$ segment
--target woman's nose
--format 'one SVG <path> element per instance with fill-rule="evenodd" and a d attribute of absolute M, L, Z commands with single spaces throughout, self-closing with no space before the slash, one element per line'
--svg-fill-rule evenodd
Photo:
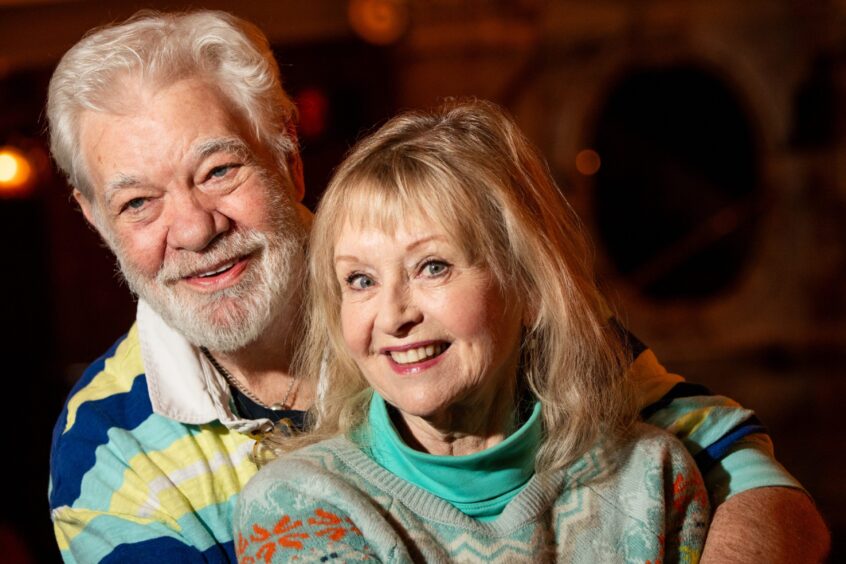
<path fill-rule="evenodd" d="M 386 334 L 401 337 L 407 334 L 416 325 L 422 321 L 422 312 L 415 302 L 412 290 L 406 281 L 383 286 L 382 297 L 380 301 L 376 324 L 378 329 Z"/>

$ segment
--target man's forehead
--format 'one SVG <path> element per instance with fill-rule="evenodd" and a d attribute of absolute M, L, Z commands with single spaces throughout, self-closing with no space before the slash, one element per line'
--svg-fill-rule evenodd
<path fill-rule="evenodd" d="M 216 153 L 229 152 L 241 158 L 248 158 L 252 152 L 244 137 L 245 126 L 237 113 L 230 111 L 229 105 L 217 91 L 198 81 L 184 81 L 159 91 L 132 97 L 131 104 L 127 101 L 118 112 L 85 110 L 80 116 L 80 139 L 81 151 L 93 183 L 105 188 L 123 188 L 145 180 L 146 176 L 158 174 L 169 167 L 171 175 L 177 171 L 184 173 L 184 168 Z"/>

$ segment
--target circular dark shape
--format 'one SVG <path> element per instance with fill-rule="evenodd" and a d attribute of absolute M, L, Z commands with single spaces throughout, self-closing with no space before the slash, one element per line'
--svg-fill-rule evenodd
<path fill-rule="evenodd" d="M 593 146 L 603 162 L 595 176 L 593 205 L 599 241 L 619 274 L 646 296 L 659 300 L 708 298 L 725 290 L 737 279 L 753 247 L 759 211 L 757 150 L 753 132 L 740 104 L 722 81 L 700 68 L 689 66 L 633 70 L 612 88 L 598 119 Z"/>

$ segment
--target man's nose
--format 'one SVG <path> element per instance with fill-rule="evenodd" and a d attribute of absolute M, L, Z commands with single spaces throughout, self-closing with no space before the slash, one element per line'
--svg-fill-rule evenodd
<path fill-rule="evenodd" d="M 193 190 L 186 190 L 173 193 L 169 212 L 171 217 L 168 231 L 167 244 L 174 249 L 193 251 L 201 251 L 219 235 L 229 230 L 230 226 L 230 221 L 228 217 L 216 209 L 215 200 Z"/>
<path fill-rule="evenodd" d="M 422 321 L 423 315 L 414 298 L 413 291 L 406 281 L 402 281 L 383 285 L 376 323 L 377 329 L 386 334 L 398 337 L 404 337 L 416 325 Z"/>

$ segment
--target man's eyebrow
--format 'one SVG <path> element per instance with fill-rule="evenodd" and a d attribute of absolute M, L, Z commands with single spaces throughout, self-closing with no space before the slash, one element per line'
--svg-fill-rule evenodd
<path fill-rule="evenodd" d="M 192 150 L 199 161 L 217 153 L 230 153 L 235 154 L 239 158 L 245 160 L 249 159 L 252 153 L 246 143 L 241 139 L 237 137 L 230 137 L 226 138 L 210 139 L 199 144 Z"/>
<path fill-rule="evenodd" d="M 251 152 L 247 144 L 241 139 L 237 137 L 227 137 L 207 140 L 197 145 L 193 151 L 199 161 L 217 153 L 230 153 L 245 161 L 250 159 Z M 119 174 L 114 180 L 107 182 L 104 191 L 104 195 L 107 205 L 123 189 L 136 187 L 142 184 L 141 180 L 136 177 L 124 174 Z"/>
<path fill-rule="evenodd" d="M 135 187 L 141 184 L 140 180 L 135 177 L 123 174 L 119 174 L 114 180 L 107 182 L 104 191 L 104 196 L 107 204 L 111 203 L 111 201 L 117 193 L 124 189 Z"/>

